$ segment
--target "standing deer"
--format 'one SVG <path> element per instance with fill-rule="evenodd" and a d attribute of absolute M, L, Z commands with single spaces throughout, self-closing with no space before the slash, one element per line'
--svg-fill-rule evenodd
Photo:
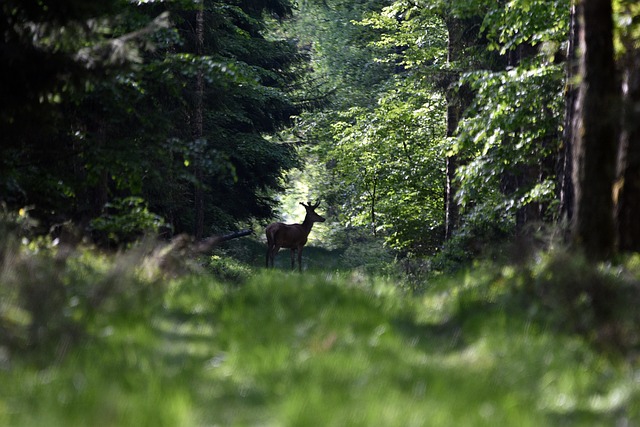
<path fill-rule="evenodd" d="M 309 204 L 299 203 L 306 209 L 306 214 L 302 224 L 292 224 L 290 225 L 279 222 L 273 223 L 266 227 L 266 234 L 268 245 L 266 257 L 266 267 L 274 267 L 274 260 L 275 256 L 281 248 L 291 249 L 291 269 L 295 268 L 295 261 L 294 256 L 297 249 L 299 271 L 302 272 L 301 261 L 302 250 L 307 241 L 308 236 L 315 222 L 324 222 L 325 219 L 314 211 L 320 205 L 319 201 L 314 204 L 308 203 Z"/>

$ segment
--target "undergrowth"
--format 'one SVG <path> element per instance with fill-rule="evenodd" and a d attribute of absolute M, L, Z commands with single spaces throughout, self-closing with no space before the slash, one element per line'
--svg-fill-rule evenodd
<path fill-rule="evenodd" d="M 55 244 L 31 245 L 8 237 L 0 249 L 0 425 L 51 426 L 339 425 L 438 426 L 463 425 L 637 425 L 640 421 L 639 316 L 636 309 L 640 300 L 640 255 L 632 256 L 615 265 L 591 265 L 579 256 L 564 252 L 540 252 L 523 264 L 480 262 L 453 275 L 432 275 L 407 284 L 396 261 L 391 258 L 377 266 L 356 265 L 354 259 L 371 257 L 358 249 L 336 253 L 309 249 L 303 274 L 288 271 L 286 252 L 280 255 L 285 263 L 274 270 L 264 270 L 260 248 L 225 247 L 201 259 L 196 270 L 165 271 L 154 247 L 142 245 L 124 253 L 107 255 L 90 249 L 67 249 Z"/>

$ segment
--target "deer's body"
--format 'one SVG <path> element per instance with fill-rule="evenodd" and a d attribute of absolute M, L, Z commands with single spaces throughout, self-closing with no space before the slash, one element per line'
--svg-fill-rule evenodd
<path fill-rule="evenodd" d="M 300 203 L 306 209 L 306 215 L 302 224 L 285 224 L 281 222 L 271 223 L 265 230 L 268 246 L 266 257 L 266 264 L 267 268 L 274 265 L 274 260 L 275 256 L 281 248 L 291 249 L 291 268 L 295 268 L 295 253 L 297 250 L 299 271 L 301 271 L 301 258 L 302 250 L 308 239 L 308 236 L 315 222 L 324 222 L 325 218 L 317 214 L 314 209 L 318 207 L 319 201 L 315 205 Z"/>

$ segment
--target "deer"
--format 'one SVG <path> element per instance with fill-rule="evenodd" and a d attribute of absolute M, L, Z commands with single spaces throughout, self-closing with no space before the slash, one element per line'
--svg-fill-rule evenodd
<path fill-rule="evenodd" d="M 325 219 L 314 211 L 319 206 L 320 200 L 313 204 L 309 201 L 307 204 L 300 202 L 306 211 L 306 215 L 302 224 L 285 224 L 281 222 L 273 223 L 267 226 L 265 230 L 268 246 L 266 256 L 266 268 L 273 267 L 275 256 L 281 248 L 291 249 L 291 268 L 295 269 L 295 253 L 297 250 L 298 265 L 300 273 L 302 270 L 301 260 L 303 247 L 306 243 L 314 223 L 319 222 L 325 222 Z"/>

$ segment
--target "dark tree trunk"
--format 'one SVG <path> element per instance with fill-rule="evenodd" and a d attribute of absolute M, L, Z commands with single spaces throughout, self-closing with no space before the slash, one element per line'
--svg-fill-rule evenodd
<path fill-rule="evenodd" d="M 456 200 L 457 186 L 455 179 L 456 170 L 458 166 L 458 156 L 454 154 L 446 157 L 445 161 L 446 177 L 444 201 L 445 207 L 445 239 L 450 239 L 458 225 L 459 219 L 459 207 Z M 460 119 L 462 107 L 459 94 L 455 87 L 459 77 L 458 73 L 454 72 L 448 80 L 449 83 L 446 89 L 447 111 L 447 130 L 446 134 L 447 138 L 452 138 L 456 133 Z M 462 53 L 464 29 L 463 23 L 458 19 L 450 17 L 445 19 L 449 36 L 448 45 L 448 62 L 451 68 L 453 63 L 459 60 Z"/>
<path fill-rule="evenodd" d="M 204 204 L 203 173 L 201 163 L 199 159 L 194 163 L 195 171 L 194 206 L 195 210 L 195 223 L 194 234 L 196 239 L 202 238 L 204 234 Z M 203 136 L 203 114 L 204 80 L 203 71 L 200 69 L 197 74 L 196 81 L 195 107 L 193 136 L 197 140 L 202 140 Z M 204 2 L 201 2 L 196 14 L 196 52 L 198 56 L 203 55 L 204 49 Z M 201 146 L 199 141 L 197 146 Z"/>
<path fill-rule="evenodd" d="M 578 13 L 581 20 L 580 37 L 580 51 L 582 55 L 580 66 L 581 81 L 577 98 L 574 124 L 573 147 L 574 171 L 573 176 L 575 195 L 573 226 L 573 239 L 575 244 L 584 251 L 589 259 L 604 259 L 613 255 L 615 247 L 612 188 L 614 180 L 618 137 L 619 105 L 619 94 L 614 60 L 612 10 L 611 0 L 583 0 L 578 5 Z"/>
<path fill-rule="evenodd" d="M 618 231 L 618 242 L 620 251 L 640 251 L 640 97 L 640 50 L 634 47 L 634 40 L 625 40 L 626 53 L 624 65 L 623 103 L 624 113 L 623 127 L 618 157 L 617 180 L 613 190 L 616 203 L 616 215 Z"/>
<path fill-rule="evenodd" d="M 377 195 L 377 190 L 378 178 L 377 173 L 374 173 L 372 184 L 371 196 L 370 213 L 372 228 L 373 237 L 377 237 L 376 211 Z"/>
<path fill-rule="evenodd" d="M 91 185 L 88 189 L 88 196 L 87 201 L 89 202 L 88 209 L 83 214 L 82 222 L 87 222 L 101 215 L 106 205 L 109 201 L 109 171 L 105 162 L 99 165 L 100 170 L 91 171 L 96 174 L 91 181 Z M 107 137 L 106 123 L 101 120 L 96 125 L 94 132 L 94 147 L 100 152 L 104 150 L 106 145 Z"/>
<path fill-rule="evenodd" d="M 462 116 L 467 107 L 472 103 L 472 92 L 467 85 L 459 85 L 460 74 L 464 67 L 469 67 L 465 62 L 465 53 L 468 47 L 478 43 L 478 31 L 481 26 L 481 21 L 479 17 L 460 18 L 455 16 L 455 12 L 449 10 L 444 12 L 443 17 L 448 33 L 448 73 L 440 84 L 445 91 L 447 103 L 447 138 L 455 137 Z M 458 190 L 458 185 L 456 181 L 456 172 L 461 160 L 458 155 L 454 154 L 446 157 L 445 162 L 445 187 L 444 202 L 445 214 L 444 223 L 445 239 L 451 238 L 454 232 L 458 228 L 460 220 L 460 209 L 456 197 Z"/>
<path fill-rule="evenodd" d="M 557 170 L 558 182 L 558 188 L 560 203 L 560 219 L 571 221 L 573 217 L 573 210 L 575 201 L 572 177 L 573 173 L 573 129 L 576 95 L 577 97 L 577 87 L 574 83 L 575 78 L 579 72 L 578 66 L 579 66 L 576 49 L 579 42 L 579 23 L 574 0 L 571 5 L 569 39 L 567 51 L 565 96 L 564 130 L 561 149 L 559 154 Z"/>

